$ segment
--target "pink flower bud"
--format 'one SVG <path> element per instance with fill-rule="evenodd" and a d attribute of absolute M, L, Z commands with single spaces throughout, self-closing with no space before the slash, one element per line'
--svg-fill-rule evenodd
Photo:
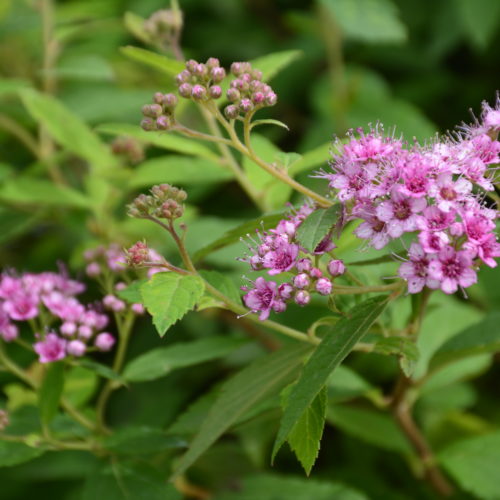
<path fill-rule="evenodd" d="M 150 118 L 145 118 L 140 122 L 140 126 L 143 130 L 148 131 L 149 131 L 155 130 L 155 122 Z"/>
<path fill-rule="evenodd" d="M 220 66 L 220 63 L 219 59 L 212 57 L 210 57 L 206 62 L 206 66 L 211 69 L 212 69 L 216 68 Z"/>
<path fill-rule="evenodd" d="M 235 105 L 229 105 L 224 109 L 224 113 L 227 118 L 229 119 L 233 119 L 237 118 L 239 114 L 239 110 L 237 106 Z"/>
<path fill-rule="evenodd" d="M 140 315 L 141 315 L 145 313 L 145 309 L 143 305 L 140 303 L 134 303 L 133 305 L 132 303 L 131 309 L 135 314 Z"/>
<path fill-rule="evenodd" d="M 78 336 L 82 338 L 87 339 L 91 338 L 93 334 L 93 332 L 92 328 L 86 325 L 81 325 L 78 329 Z"/>
<path fill-rule="evenodd" d="M 164 100 L 164 94 L 160 92 L 156 92 L 153 97 L 154 104 L 155 103 L 161 105 L 163 104 Z"/>
<path fill-rule="evenodd" d="M 270 91 L 272 92 L 268 92 L 265 97 L 265 104 L 268 106 L 274 106 L 277 102 L 277 96 L 274 92 Z"/>
<path fill-rule="evenodd" d="M 310 279 L 308 275 L 304 273 L 301 273 L 294 277 L 293 281 L 293 285 L 297 288 L 302 289 L 308 287 L 310 283 Z"/>
<path fill-rule="evenodd" d="M 328 266 L 328 272 L 334 277 L 344 274 L 345 270 L 345 266 L 342 260 L 333 259 L 329 261 Z"/>
<path fill-rule="evenodd" d="M 90 262 L 86 267 L 86 274 L 90 277 L 94 277 L 98 276 L 101 272 L 101 270 L 100 265 L 96 262 Z"/>
<path fill-rule="evenodd" d="M 194 74 L 198 65 L 198 62 L 192 59 L 186 62 L 186 68 L 189 73 Z"/>
<path fill-rule="evenodd" d="M 175 78 L 176 83 L 179 85 L 180 85 L 189 81 L 191 77 L 191 73 L 187 70 L 183 70 L 182 72 L 178 74 Z"/>
<path fill-rule="evenodd" d="M 80 340 L 72 340 L 67 344 L 67 348 L 66 349 L 68 354 L 78 357 L 82 356 L 85 354 L 86 350 L 86 344 Z"/>
<path fill-rule="evenodd" d="M 241 100 L 239 106 L 240 110 L 244 113 L 247 113 L 253 110 L 254 108 L 254 106 L 251 100 L 247 98 L 245 98 Z"/>
<path fill-rule="evenodd" d="M 316 268 L 312 268 L 310 272 L 311 277 L 315 278 L 316 279 L 321 278 L 323 275 L 322 271 L 320 269 Z"/>
<path fill-rule="evenodd" d="M 298 291 L 294 298 L 296 303 L 300 306 L 304 306 L 308 304 L 310 301 L 310 295 L 307 291 L 303 290 L 299 290 L 301 291 Z"/>
<path fill-rule="evenodd" d="M 14 340 L 18 337 L 18 329 L 16 325 L 9 323 L 8 324 L 4 324 L 2 328 L 0 330 L 0 337 L 6 342 L 10 342 Z"/>
<path fill-rule="evenodd" d="M 156 119 L 156 125 L 159 130 L 168 130 L 171 126 L 171 121 L 169 117 L 165 115 L 163 115 Z"/>
<path fill-rule="evenodd" d="M 227 99 L 231 102 L 236 102 L 240 100 L 241 96 L 239 91 L 235 88 L 229 88 L 226 93 Z"/>
<path fill-rule="evenodd" d="M 251 98 L 254 104 L 259 104 L 263 103 L 265 99 L 265 95 L 261 92 L 256 92 L 252 94 Z"/>
<path fill-rule="evenodd" d="M 192 93 L 192 85 L 188 83 L 184 83 L 180 85 L 178 89 L 180 95 L 185 98 L 190 98 Z"/>
<path fill-rule="evenodd" d="M 233 75 L 238 76 L 243 73 L 244 69 L 242 63 L 238 62 L 235 62 L 231 64 L 230 70 Z"/>
<path fill-rule="evenodd" d="M 65 336 L 71 336 L 75 334 L 77 330 L 77 325 L 73 322 L 65 322 L 61 325 L 60 329 L 60 333 Z"/>
<path fill-rule="evenodd" d="M 320 278 L 316 283 L 315 287 L 317 292 L 321 294 L 322 295 L 328 295 L 331 293 L 332 289 L 332 284 L 330 280 L 326 278 Z"/>
<path fill-rule="evenodd" d="M 278 292 L 281 298 L 285 299 L 286 300 L 291 298 L 294 289 L 291 284 L 287 283 L 282 283 L 278 288 Z"/>
<path fill-rule="evenodd" d="M 216 67 L 211 70 L 210 74 L 213 81 L 217 83 L 221 82 L 225 77 L 226 75 L 224 68 L 218 67 Z"/>
<path fill-rule="evenodd" d="M 193 86 L 192 90 L 191 95 L 194 99 L 201 100 L 205 99 L 207 95 L 207 92 L 205 87 L 201 85 L 197 84 Z"/>
<path fill-rule="evenodd" d="M 222 91 L 221 87 L 217 85 L 216 85 L 209 87 L 209 94 L 212 99 L 217 99 L 221 97 Z"/>
<path fill-rule="evenodd" d="M 163 107 L 167 110 L 172 111 L 178 103 L 178 100 L 176 95 L 172 93 L 168 93 L 163 96 L 163 103 L 162 101 Z"/>
<path fill-rule="evenodd" d="M 95 346 L 101 351 L 110 351 L 113 346 L 115 342 L 115 338 L 109 333 L 105 332 L 98 335 L 95 340 Z"/>
<path fill-rule="evenodd" d="M 312 265 L 312 263 L 310 259 L 306 258 L 302 258 L 297 261 L 296 267 L 299 272 L 304 273 L 302 272 L 307 272 L 311 269 Z"/>

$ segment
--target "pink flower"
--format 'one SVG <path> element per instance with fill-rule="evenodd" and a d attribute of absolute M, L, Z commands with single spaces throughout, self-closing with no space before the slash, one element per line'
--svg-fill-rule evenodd
<path fill-rule="evenodd" d="M 277 291 L 278 285 L 274 282 L 270 281 L 268 282 L 262 277 L 258 277 L 254 283 L 254 288 L 248 291 L 248 292 L 243 298 L 246 306 L 254 313 L 260 313 L 259 318 L 261 320 L 265 320 L 269 317 L 271 310 L 277 307 L 278 309 L 282 307 L 280 304 L 284 302 L 279 298 Z"/>
<path fill-rule="evenodd" d="M 51 332 L 46 335 L 45 339 L 34 344 L 34 348 L 35 352 L 39 355 L 39 362 L 44 363 L 53 362 L 62 359 L 66 356 L 66 347 L 67 341 L 61 338 L 54 333 Z"/>
<path fill-rule="evenodd" d="M 474 244 L 473 242 L 466 242 L 464 246 L 465 249 L 469 250 L 479 257 L 486 265 L 492 268 L 496 267 L 497 265 L 495 258 L 500 256 L 500 244 L 498 243 L 494 234 L 490 234 L 487 238 L 483 240 L 479 243 Z"/>
<path fill-rule="evenodd" d="M 12 320 L 23 321 L 31 319 L 38 315 L 38 302 L 36 297 L 28 293 L 20 292 L 10 298 L 3 303 L 3 310 L 9 315 Z"/>
<path fill-rule="evenodd" d="M 425 253 L 421 245 L 417 243 L 412 243 L 409 250 L 409 261 L 402 263 L 397 274 L 408 282 L 408 292 L 413 294 L 418 293 L 426 286 L 432 289 L 435 289 L 439 287 L 439 281 L 433 278 L 429 274 L 429 264 L 432 257 Z"/>
<path fill-rule="evenodd" d="M 438 208 L 444 212 L 448 212 L 457 207 L 458 202 L 463 200 L 470 195 L 472 188 L 472 184 L 466 178 L 459 178 L 458 180 L 454 181 L 450 173 L 444 173 L 439 175 L 435 182 L 429 189 L 429 195 L 435 198 Z"/>
<path fill-rule="evenodd" d="M 445 246 L 439 253 L 436 260 L 433 260 L 429 265 L 429 275 L 440 282 L 440 287 L 446 294 L 451 294 L 457 291 L 458 287 L 466 288 L 477 282 L 477 277 L 476 273 L 472 268 L 472 261 L 474 254 L 467 250 L 456 251 L 452 246 Z"/>
<path fill-rule="evenodd" d="M 288 271 L 295 265 L 299 251 L 298 245 L 288 243 L 282 241 L 275 245 L 273 250 L 266 252 L 262 259 L 262 263 L 263 267 L 269 269 L 268 273 L 271 275 L 275 275 L 284 272 Z"/>

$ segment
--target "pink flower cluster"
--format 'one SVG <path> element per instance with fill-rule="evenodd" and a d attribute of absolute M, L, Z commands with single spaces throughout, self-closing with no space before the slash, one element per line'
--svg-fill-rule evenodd
<path fill-rule="evenodd" d="M 257 232 L 257 240 L 251 239 L 249 246 L 250 253 L 240 260 L 247 262 L 254 271 L 266 270 L 269 275 L 274 276 L 287 273 L 288 280 L 279 284 L 274 281 L 267 281 L 262 277 L 257 278 L 250 287 L 241 287 L 246 293 L 243 298 L 245 304 L 252 312 L 260 313 L 259 319 L 264 320 L 268 318 L 271 311 L 282 312 L 286 309 L 288 302 L 292 301 L 301 306 L 308 304 L 311 298 L 311 293 L 317 293 L 321 295 L 330 295 L 333 286 L 332 278 L 343 274 L 345 269 L 342 261 L 333 259 L 329 261 L 326 272 L 313 265 L 314 258 L 331 252 L 335 247 L 329 233 L 317 246 L 313 252 L 308 252 L 297 240 L 297 229 L 308 215 L 312 213 L 313 208 L 306 204 L 301 207 L 298 211 L 281 220 L 275 228 L 268 231 Z"/>
<path fill-rule="evenodd" d="M 3 273 L 0 277 L 0 336 L 7 342 L 17 339 L 19 332 L 17 322 L 31 321 L 32 324 L 37 324 L 42 331 L 35 332 L 38 340 L 33 346 L 42 363 L 56 361 L 69 355 L 76 356 L 83 356 L 91 343 L 99 350 L 110 350 L 114 343 L 113 335 L 101 331 L 107 326 L 108 320 L 107 316 L 99 312 L 96 308 L 83 305 L 75 296 L 84 291 L 85 287 L 82 283 L 70 279 L 63 273 L 44 272 L 39 274 L 27 273 L 18 276 L 11 273 Z"/>
<path fill-rule="evenodd" d="M 360 129 L 358 138 L 352 134 L 346 144 L 337 143 L 331 166 L 332 172 L 319 172 L 316 176 L 328 179 L 330 188 L 334 189 L 338 198 L 344 205 L 351 220 L 362 219 L 354 233 L 376 249 L 382 249 L 392 240 L 411 232 L 417 237 L 411 244 L 408 254 L 409 259 L 400 266 L 398 275 L 407 281 L 409 293 L 418 293 L 426 286 L 450 294 L 473 285 L 477 280 L 476 270 L 481 261 L 488 266 L 496 267 L 495 257 L 500 256 L 500 247 L 495 234 L 495 223 L 499 211 L 484 204 L 485 192 L 494 191 L 494 164 L 499 163 L 500 143 L 497 138 L 500 127 L 500 100 L 495 109 L 484 103 L 481 120 L 470 126 L 463 126 L 455 136 L 437 140 L 425 146 L 415 145 L 407 149 L 401 140 L 393 137 L 385 137 L 378 126 L 365 135 Z"/>

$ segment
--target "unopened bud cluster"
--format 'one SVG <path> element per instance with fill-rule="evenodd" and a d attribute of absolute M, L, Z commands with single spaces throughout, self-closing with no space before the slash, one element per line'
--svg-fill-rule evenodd
<path fill-rule="evenodd" d="M 141 122 L 141 126 L 145 131 L 160 130 L 168 130 L 175 124 L 174 111 L 178 101 L 177 96 L 171 93 L 163 94 L 160 92 L 156 92 L 153 97 L 153 104 L 144 105 L 142 108 L 142 113 L 145 117 Z"/>
<path fill-rule="evenodd" d="M 171 42 L 173 37 L 182 30 L 183 24 L 182 12 L 180 10 L 168 9 L 162 9 L 155 12 L 144 22 L 143 26 L 144 30 L 150 38 L 152 42 L 159 44 L 163 46 L 167 45 Z"/>
<path fill-rule="evenodd" d="M 187 197 L 187 193 L 183 190 L 168 184 L 154 185 L 150 191 L 150 195 L 141 194 L 130 204 L 128 213 L 131 217 L 142 218 L 149 217 L 162 218 L 170 220 L 174 220 L 182 216 L 184 211 L 183 203 Z"/>
<path fill-rule="evenodd" d="M 126 162 L 131 164 L 135 164 L 139 163 L 144 160 L 144 149 L 142 145 L 136 140 L 130 137 L 126 136 L 121 136 L 116 138 L 115 138 L 111 144 L 111 149 L 113 154 L 119 156 L 123 157 Z"/>
<path fill-rule="evenodd" d="M 179 93 L 182 97 L 200 102 L 206 101 L 212 99 L 218 99 L 222 94 L 222 90 L 220 83 L 227 76 L 224 68 L 220 67 L 220 63 L 218 59 L 214 58 L 210 58 L 204 63 L 200 63 L 194 60 L 190 60 L 186 62 L 186 69 L 177 75 L 175 79 L 178 86 Z"/>
<path fill-rule="evenodd" d="M 245 115 L 263 107 L 276 105 L 277 100 L 277 96 L 271 87 L 262 81 L 262 72 L 253 68 L 249 62 L 233 62 L 230 71 L 235 78 L 230 82 L 230 88 L 227 90 L 226 97 L 232 103 L 225 107 L 224 113 L 228 119 L 236 119 L 241 115 Z"/>

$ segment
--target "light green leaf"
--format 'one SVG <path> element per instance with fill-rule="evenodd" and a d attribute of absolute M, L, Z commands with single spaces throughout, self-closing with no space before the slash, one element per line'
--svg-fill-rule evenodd
<path fill-rule="evenodd" d="M 330 401 L 338 402 L 354 398 L 354 397 L 363 396 L 371 394 L 375 395 L 378 391 L 356 372 L 350 368 L 344 365 L 339 365 L 327 380 L 328 397 Z"/>
<path fill-rule="evenodd" d="M 10 78 L 9 79 L 5 78 L 0 78 L 0 96 L 4 95 L 16 94 L 20 90 L 26 89 L 31 87 L 31 83 L 27 80 Z"/>
<path fill-rule="evenodd" d="M 252 60 L 251 63 L 253 68 L 260 70 L 263 74 L 263 81 L 270 81 L 274 76 L 291 63 L 303 55 L 303 52 L 298 50 L 289 50 L 269 54 Z"/>
<path fill-rule="evenodd" d="M 240 305 L 241 301 L 240 293 L 235 283 L 227 276 L 223 274 L 216 271 L 211 271 L 203 270 L 199 273 L 207 282 L 227 297 L 233 302 Z"/>
<path fill-rule="evenodd" d="M 143 354 L 129 362 L 126 367 L 123 375 L 126 380 L 135 382 L 153 380 L 164 376 L 176 369 L 194 365 L 224 357 L 247 342 L 245 340 L 223 337 L 212 337 L 185 343 L 178 343 L 168 347 L 154 349 Z"/>
<path fill-rule="evenodd" d="M 118 165 L 117 161 L 106 145 L 102 143 L 96 134 L 88 128 L 86 124 L 54 97 L 31 90 L 21 91 L 22 101 L 33 118 L 44 125 L 52 137 L 63 147 L 88 161 L 91 167 L 104 169 Z"/>
<path fill-rule="evenodd" d="M 496 0 L 455 0 L 454 5 L 456 5 L 461 22 L 462 28 L 474 46 L 480 49 L 485 49 L 492 40 L 498 28 L 500 19 L 500 3 Z"/>
<path fill-rule="evenodd" d="M 11 441 L 0 440 L 0 467 L 6 467 L 13 466 L 33 460 L 43 454 L 46 450 L 32 447 L 20 442 L 9 442 Z"/>
<path fill-rule="evenodd" d="M 114 452 L 127 455 L 135 455 L 161 452 L 168 449 L 183 448 L 187 447 L 187 442 L 175 436 L 168 435 L 161 429 L 142 426 L 137 427 L 128 427 L 116 430 L 113 434 L 105 438 L 102 443 L 105 448 Z"/>
<path fill-rule="evenodd" d="M 300 154 L 292 152 L 286 153 L 280 152 L 275 155 L 275 163 L 289 171 L 292 166 L 296 163 L 301 160 L 302 156 Z"/>
<path fill-rule="evenodd" d="M 164 335 L 168 328 L 192 309 L 203 295 L 204 289 L 204 282 L 198 276 L 190 275 L 182 275 L 171 272 L 164 272 L 156 274 L 147 282 L 142 285 L 140 289 L 142 297 L 142 302 L 153 318 L 153 322 L 160 336 Z"/>
<path fill-rule="evenodd" d="M 337 204 L 325 209 L 320 208 L 311 213 L 300 225 L 297 231 L 297 239 L 302 246 L 308 250 L 314 251 L 318 244 L 327 236 L 342 215 L 342 209 L 341 205 Z"/>
<path fill-rule="evenodd" d="M 183 184 L 206 184 L 212 182 L 221 182 L 233 179 L 233 174 L 219 164 L 211 160 L 204 158 L 195 158 L 183 156 L 164 156 L 151 159 L 144 162 L 134 168 L 133 174 L 129 182 L 129 188 L 140 188 L 160 183 Z"/>
<path fill-rule="evenodd" d="M 147 132 L 143 130 L 137 125 L 122 123 L 109 123 L 98 126 L 96 130 L 105 134 L 118 135 L 124 135 L 132 137 L 146 144 L 151 144 L 161 148 L 189 155 L 197 156 L 208 159 L 217 160 L 217 156 L 208 148 L 194 140 L 188 139 L 171 132 Z"/>
<path fill-rule="evenodd" d="M 498 479 L 500 467 L 500 431 L 456 442 L 443 450 L 438 456 L 438 460 L 447 471 L 457 482 L 465 490 L 484 500 L 497 500 L 500 496 L 500 483 Z"/>
<path fill-rule="evenodd" d="M 493 312 L 487 316 L 481 321 L 472 325 L 456 335 L 452 337 L 441 346 L 434 355 L 431 360 L 430 365 L 431 370 L 451 362 L 470 356 L 486 353 L 492 353 L 500 351 L 500 312 Z"/>
<path fill-rule="evenodd" d="M 250 409 L 267 398 L 278 393 L 298 374 L 303 359 L 310 347 L 303 344 L 288 346 L 266 356 L 249 365 L 223 384 L 221 392 L 211 410 L 191 444 L 189 450 L 181 458 L 174 472 L 174 476 L 180 475 L 187 469 L 227 430 L 243 415 Z"/>
<path fill-rule="evenodd" d="M 122 299 L 130 303 L 142 303 L 142 297 L 140 289 L 147 281 L 147 279 L 143 279 L 139 280 L 133 282 L 126 287 L 122 290 L 117 291 L 117 295 Z"/>
<path fill-rule="evenodd" d="M 324 427 L 327 403 L 327 391 L 325 385 L 317 395 L 309 407 L 295 425 L 288 437 L 287 441 L 302 465 L 307 475 L 309 475 L 317 458 Z M 284 407 L 286 408 L 286 401 Z"/>
<path fill-rule="evenodd" d="M 283 217 L 283 212 L 280 212 L 268 214 L 249 221 L 229 231 L 219 238 L 208 245 L 200 249 L 194 254 L 193 259 L 195 261 L 199 261 L 209 254 L 215 251 L 240 241 L 240 239 L 249 236 L 253 236 L 257 230 L 266 230 L 275 227 Z"/>
<path fill-rule="evenodd" d="M 45 374 L 39 393 L 39 407 L 41 420 L 43 425 L 48 426 L 52 420 L 56 415 L 63 390 L 64 384 L 64 363 L 60 362 L 52 362 L 47 365 Z"/>
<path fill-rule="evenodd" d="M 112 462 L 110 465 L 102 466 L 89 475 L 83 489 L 82 500 L 94 500 L 98 499 L 115 500 L 181 500 L 182 496 L 171 484 L 166 483 L 164 475 L 147 465 Z"/>
<path fill-rule="evenodd" d="M 6 202 L 24 204 L 37 204 L 72 207 L 77 208 L 90 208 L 90 203 L 88 198 L 79 191 L 69 187 L 57 185 L 47 180 L 41 179 L 22 177 L 6 180 L 0 188 L 0 199 Z"/>
<path fill-rule="evenodd" d="M 314 479 L 306 479 L 289 475 L 283 476 L 275 474 L 258 474 L 245 477 L 242 481 L 241 488 L 234 492 L 224 492 L 215 496 L 213 500 L 368 500 L 367 496 L 345 485 L 333 482 L 321 481 Z"/>
<path fill-rule="evenodd" d="M 350 310 L 348 317 L 340 320 L 331 331 L 327 333 L 306 364 L 297 383 L 294 387 L 290 396 L 290 402 L 284 413 L 273 450 L 273 458 L 293 429 L 324 385 L 330 375 L 362 338 L 389 302 L 387 297 L 378 296 L 367 300 Z"/>
<path fill-rule="evenodd" d="M 131 59 L 149 66 L 166 74 L 173 77 L 179 73 L 185 68 L 183 63 L 174 59 L 171 59 L 151 51 L 137 47 L 131 46 L 120 47 L 120 52 Z"/>
<path fill-rule="evenodd" d="M 151 38 L 144 28 L 145 19 L 138 15 L 132 12 L 126 12 L 124 16 L 124 24 L 127 30 L 138 39 L 143 42 L 147 44 L 151 42 Z"/>
<path fill-rule="evenodd" d="M 63 393 L 64 397 L 76 407 L 82 406 L 87 403 L 94 393 L 97 387 L 98 382 L 98 378 L 96 373 L 81 366 L 76 366 L 70 369 L 65 377 Z"/>
<path fill-rule="evenodd" d="M 342 405 L 332 405 L 328 407 L 327 415 L 327 419 L 330 423 L 351 435 L 369 443 L 384 449 L 409 454 L 413 449 L 402 432 L 395 422 L 388 414 L 379 412 L 369 409 L 355 408 Z"/>
<path fill-rule="evenodd" d="M 340 27 L 345 37 L 354 40 L 358 40 L 371 43 L 401 43 L 407 40 L 407 31 L 406 27 L 399 19 L 396 6 L 389 0 L 321 0 L 321 3 L 327 7 L 331 12 L 335 21 Z"/>

